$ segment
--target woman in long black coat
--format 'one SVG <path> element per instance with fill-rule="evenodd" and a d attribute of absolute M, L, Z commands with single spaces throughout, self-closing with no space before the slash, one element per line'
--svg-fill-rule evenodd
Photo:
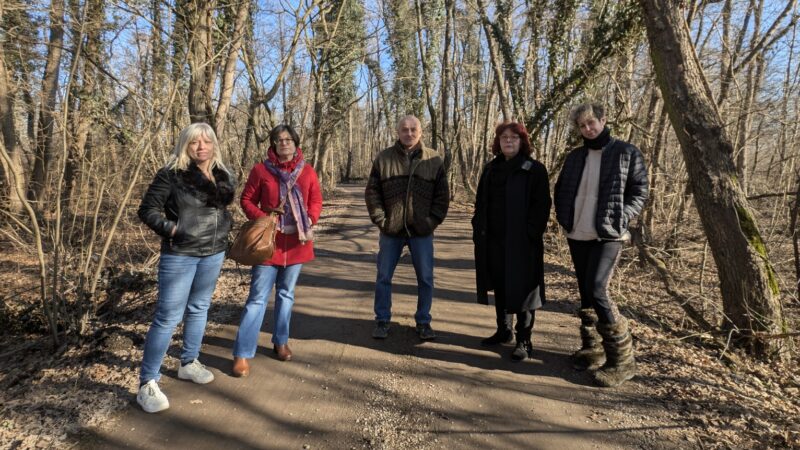
<path fill-rule="evenodd" d="M 511 342 L 513 314 L 517 315 L 516 334 L 516 346 L 511 356 L 513 360 L 520 361 L 532 356 L 531 335 L 536 311 L 545 301 L 543 236 L 548 221 L 551 204 L 547 171 L 541 163 L 531 158 L 531 149 L 527 132 L 522 124 L 505 122 L 496 128 L 492 151 L 495 157 L 484 169 L 479 182 L 475 206 L 475 213 L 472 219 L 478 303 L 488 304 L 488 291 L 494 291 L 497 332 L 482 341 L 482 345 L 488 346 Z"/>

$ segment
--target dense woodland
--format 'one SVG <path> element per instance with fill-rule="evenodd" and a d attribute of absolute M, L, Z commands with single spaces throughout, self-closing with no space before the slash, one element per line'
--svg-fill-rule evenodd
<path fill-rule="evenodd" d="M 589 99 L 605 102 L 613 134 L 642 148 L 650 169 L 651 198 L 635 229 L 639 263 L 658 273 L 666 296 L 687 319 L 680 325 L 763 359 L 788 357 L 794 350 L 796 318 L 787 312 L 799 303 L 800 257 L 798 213 L 800 209 L 800 78 L 797 0 L 622 0 L 304 0 L 299 2 L 210 0 L 63 1 L 0 0 L 0 241 L 4 252 L 37 268 L 20 276 L 8 262 L 2 271 L 23 281 L 0 293 L 0 324 L 7 330 L 37 331 L 50 336 L 55 346 L 89 333 L 114 298 L 108 291 L 157 257 L 134 213 L 144 187 L 168 157 L 178 131 L 190 122 L 206 121 L 217 130 L 226 164 L 241 179 L 265 151 L 271 126 L 288 122 L 300 131 L 303 150 L 322 178 L 327 195 L 334 195 L 337 183 L 364 180 L 376 151 L 392 143 L 397 118 L 416 114 L 424 122 L 424 141 L 444 156 L 455 200 L 470 203 L 498 121 L 523 121 L 529 130 L 535 154 L 554 178 L 567 151 L 578 142 L 566 119 L 570 105 Z"/>

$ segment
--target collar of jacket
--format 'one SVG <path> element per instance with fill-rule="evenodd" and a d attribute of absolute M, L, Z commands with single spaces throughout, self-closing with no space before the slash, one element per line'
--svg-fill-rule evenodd
<path fill-rule="evenodd" d="M 226 171 L 218 167 L 214 167 L 212 171 L 215 181 L 213 182 L 204 175 L 193 161 L 185 171 L 176 171 L 178 182 L 185 189 L 192 192 L 197 192 L 205 194 L 206 198 L 206 205 L 214 207 L 223 207 L 232 203 L 235 193 L 235 187 L 234 182 L 230 174 Z"/>
<path fill-rule="evenodd" d="M 418 142 L 415 146 L 408 150 L 405 149 L 405 148 L 399 140 L 397 140 L 394 146 L 397 152 L 405 157 L 416 152 L 415 158 L 419 157 L 423 152 L 424 147 L 422 143 Z"/>
<path fill-rule="evenodd" d="M 491 161 L 490 166 L 493 166 L 493 170 L 498 170 L 496 169 L 505 170 L 511 172 L 519 169 L 528 171 L 533 167 L 533 163 L 529 155 L 526 155 L 522 153 L 519 153 L 507 161 L 503 155 L 498 155 Z"/>
<path fill-rule="evenodd" d="M 603 148 L 607 146 L 612 140 L 610 129 L 606 126 L 601 132 L 598 136 L 593 139 L 582 138 L 585 146 L 591 149 L 598 150 Z"/>
<path fill-rule="evenodd" d="M 615 146 L 619 141 L 615 138 L 612 137 L 610 141 L 601 149 L 590 149 L 585 146 L 578 147 L 576 150 L 578 154 L 582 161 L 586 159 L 590 150 L 597 151 L 603 151 L 604 155 L 608 153 L 607 151 Z M 602 158 L 605 159 L 605 156 Z"/>

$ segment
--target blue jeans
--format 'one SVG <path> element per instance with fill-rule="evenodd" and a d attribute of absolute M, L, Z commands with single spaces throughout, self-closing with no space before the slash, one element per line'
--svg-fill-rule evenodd
<path fill-rule="evenodd" d="M 274 285 L 276 288 L 274 314 L 274 330 L 271 342 L 276 345 L 282 345 L 288 342 L 295 286 L 303 264 L 284 266 L 257 265 L 252 268 L 250 290 L 242 315 L 234 346 L 233 355 L 236 357 L 253 358 L 256 352 L 259 334 L 263 321 L 268 302 L 269 295 Z"/>
<path fill-rule="evenodd" d="M 158 286 L 159 290 L 154 319 L 146 336 L 140 378 L 140 382 L 144 384 L 154 379 L 158 381 L 160 377 L 160 368 L 170 344 L 175 327 L 184 319 L 183 342 L 180 358 L 183 365 L 198 358 L 206 325 L 208 309 L 224 259 L 225 253 L 221 252 L 210 256 L 198 257 L 161 253 L 158 271 Z"/>
<path fill-rule="evenodd" d="M 379 240 L 379 249 L 377 261 L 377 274 L 374 306 L 376 321 L 389 322 L 391 318 L 391 309 L 392 303 L 391 296 L 393 275 L 399 261 L 404 246 L 408 245 L 416 275 L 418 297 L 415 318 L 416 324 L 429 324 L 431 320 L 430 310 L 432 305 L 433 293 L 433 263 L 434 259 L 433 234 L 423 237 L 393 237 L 381 233 Z"/>

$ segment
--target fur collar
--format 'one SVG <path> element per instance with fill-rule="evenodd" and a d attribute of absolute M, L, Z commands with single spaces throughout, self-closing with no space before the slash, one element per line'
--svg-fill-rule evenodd
<path fill-rule="evenodd" d="M 191 164 L 186 171 L 178 171 L 178 184 L 196 197 L 201 199 L 205 198 L 206 206 L 218 208 L 223 208 L 232 203 L 235 193 L 235 186 L 229 173 L 216 166 L 212 171 L 216 183 L 213 183 L 205 177 L 195 164 Z"/>

